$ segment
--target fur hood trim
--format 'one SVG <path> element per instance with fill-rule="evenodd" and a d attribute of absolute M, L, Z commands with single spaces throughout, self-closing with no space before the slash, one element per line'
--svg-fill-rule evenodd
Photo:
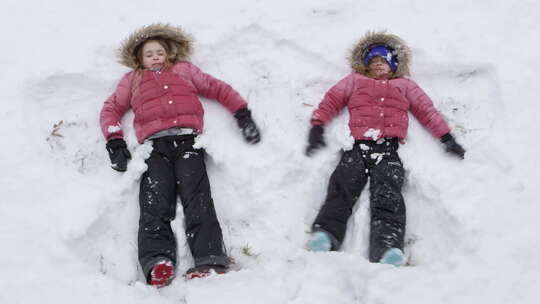
<path fill-rule="evenodd" d="M 367 49 L 372 45 L 381 44 L 388 46 L 394 50 L 393 54 L 397 55 L 398 66 L 392 78 L 399 78 L 411 75 L 410 74 L 411 51 L 404 41 L 399 37 L 395 35 L 386 33 L 386 31 L 374 32 L 376 31 L 370 31 L 365 34 L 354 46 L 348 59 L 353 70 L 358 73 L 365 75 L 367 75 L 367 68 L 363 62 L 363 58 Z"/>
<path fill-rule="evenodd" d="M 127 67 L 135 69 L 140 68 L 141 64 L 137 60 L 136 53 L 139 47 L 146 41 L 153 38 L 161 38 L 165 40 L 171 49 L 171 54 L 169 54 L 169 62 L 174 63 L 181 61 L 187 61 L 192 51 L 193 38 L 180 27 L 170 25 L 170 24 L 155 23 L 150 25 L 144 26 L 138 29 L 128 37 L 122 41 L 121 46 L 118 51 L 119 62 Z"/>

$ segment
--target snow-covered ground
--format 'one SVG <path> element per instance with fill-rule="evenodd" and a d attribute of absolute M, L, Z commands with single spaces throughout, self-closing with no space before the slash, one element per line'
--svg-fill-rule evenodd
<path fill-rule="evenodd" d="M 164 1 L 36 1 L 1 0 L 0 75 L 0 131 L 2 142 L 0 157 L 0 303 L 310 303 L 537 303 L 537 290 L 540 285 L 539 161 L 540 87 L 537 83 L 540 4 L 538 0 L 470 1 L 387 0 L 383 2 L 303 0 Z M 244 143 L 229 112 L 215 102 L 204 99 L 206 132 L 197 142 L 208 151 L 208 168 L 214 198 L 228 251 L 237 263 L 229 274 L 186 282 L 180 276 L 168 287 L 159 290 L 145 285 L 138 266 L 136 248 L 138 178 L 145 169 L 144 158 L 152 147 L 137 145 L 132 128 L 127 130 L 127 141 L 135 157 L 124 175 L 111 170 L 98 124 L 98 111 L 126 69 L 116 62 L 115 51 L 121 40 L 138 27 L 154 22 L 168 22 L 182 26 L 196 38 L 193 62 L 207 72 L 226 81 L 248 99 L 264 140 L 254 147 Z M 328 179 L 339 158 L 339 150 L 350 145 L 346 110 L 332 122 L 326 133 L 329 146 L 312 159 L 304 156 L 309 116 L 328 88 L 351 71 L 345 59 L 352 45 L 369 29 L 386 29 L 404 38 L 413 50 L 413 76 L 431 97 L 453 127 L 455 135 L 468 151 L 464 162 L 445 154 L 440 144 L 412 118 L 407 143 L 399 149 L 408 173 L 404 193 L 408 210 L 407 254 L 413 267 L 396 268 L 367 262 L 368 190 L 364 192 L 351 219 L 343 251 L 331 253 L 309 253 L 304 248 L 310 226 L 325 195 Z M 179 274 L 192 264 L 183 233 L 181 207 L 173 225 L 178 237 Z"/>

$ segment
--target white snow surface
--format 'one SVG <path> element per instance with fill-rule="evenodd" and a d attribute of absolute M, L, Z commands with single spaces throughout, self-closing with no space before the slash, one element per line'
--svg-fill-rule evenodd
<path fill-rule="evenodd" d="M 537 120 L 540 115 L 540 88 L 537 84 L 540 4 L 539 0 L 477 1 L 388 0 L 383 2 L 303 0 L 159 1 L 73 1 L 1 0 L 0 73 L 0 131 L 3 144 L 0 153 L 0 244 L 0 303 L 296 303 L 537 303 L 540 280 L 539 162 L 540 148 Z M 168 22 L 182 26 L 196 38 L 192 61 L 208 73 L 227 81 L 245 97 L 262 132 L 262 141 L 253 147 L 244 142 L 233 118 L 219 103 L 204 99 L 206 131 L 196 143 L 208 151 L 207 167 L 228 253 L 237 262 L 230 273 L 185 282 L 180 275 L 170 286 L 158 290 L 144 283 L 137 260 L 138 182 L 152 145 L 137 145 L 132 126 L 132 113 L 122 123 L 133 159 L 124 175 L 111 169 L 98 121 L 100 108 L 127 69 L 116 62 L 115 52 L 121 40 L 138 27 L 154 22 Z M 412 266 L 399 268 L 367 262 L 369 192 L 366 187 L 350 220 L 343 250 L 330 253 L 312 253 L 304 250 L 310 226 L 325 196 L 328 180 L 340 157 L 339 151 L 352 147 L 344 110 L 326 129 L 327 147 L 311 159 L 304 156 L 310 115 L 327 90 L 351 71 L 345 58 L 355 42 L 367 31 L 385 29 L 404 38 L 413 50 L 412 77 L 423 87 L 452 126 L 455 137 L 468 150 L 464 162 L 445 153 L 441 144 L 411 117 L 408 140 L 399 150 L 406 169 L 405 197 L 408 217 L 406 253 Z M 181 207 L 173 224 L 178 240 L 179 275 L 193 264 L 183 231 Z"/>

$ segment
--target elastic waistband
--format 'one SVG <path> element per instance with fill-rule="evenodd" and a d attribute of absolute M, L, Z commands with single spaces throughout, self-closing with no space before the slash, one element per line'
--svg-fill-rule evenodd
<path fill-rule="evenodd" d="M 149 140 L 165 137 L 171 136 L 186 135 L 197 135 L 197 133 L 195 129 L 189 128 L 173 127 L 175 128 L 171 128 L 155 133 L 147 138 Z"/>

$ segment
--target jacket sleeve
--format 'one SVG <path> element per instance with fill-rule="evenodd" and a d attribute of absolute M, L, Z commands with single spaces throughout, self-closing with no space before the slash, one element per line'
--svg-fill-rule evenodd
<path fill-rule="evenodd" d="M 412 80 L 408 80 L 409 82 L 406 95 L 409 101 L 411 106 L 410 108 L 411 112 L 422 125 L 428 129 L 433 136 L 439 138 L 450 131 L 450 129 L 445 119 L 437 110 L 434 106 L 432 101 L 426 93 Z"/>
<path fill-rule="evenodd" d="M 317 108 L 313 113 L 310 121 L 312 125 L 324 125 L 339 113 L 343 107 L 347 104 L 349 99 L 352 94 L 354 85 L 354 74 L 350 74 L 350 75 L 341 80 L 331 88 L 327 92 Z"/>
<path fill-rule="evenodd" d="M 198 94 L 206 98 L 216 100 L 224 106 L 231 112 L 233 113 L 243 108 L 247 107 L 247 102 L 241 97 L 239 93 L 228 84 L 205 73 L 193 64 L 189 63 L 189 72 L 191 80 L 198 92 Z"/>
<path fill-rule="evenodd" d="M 128 73 L 121 79 L 114 93 L 105 101 L 100 114 L 100 124 L 103 135 L 107 141 L 112 139 L 123 138 L 123 133 L 121 124 L 121 120 L 124 114 L 130 109 L 131 93 L 131 84 L 130 77 L 131 73 Z"/>

